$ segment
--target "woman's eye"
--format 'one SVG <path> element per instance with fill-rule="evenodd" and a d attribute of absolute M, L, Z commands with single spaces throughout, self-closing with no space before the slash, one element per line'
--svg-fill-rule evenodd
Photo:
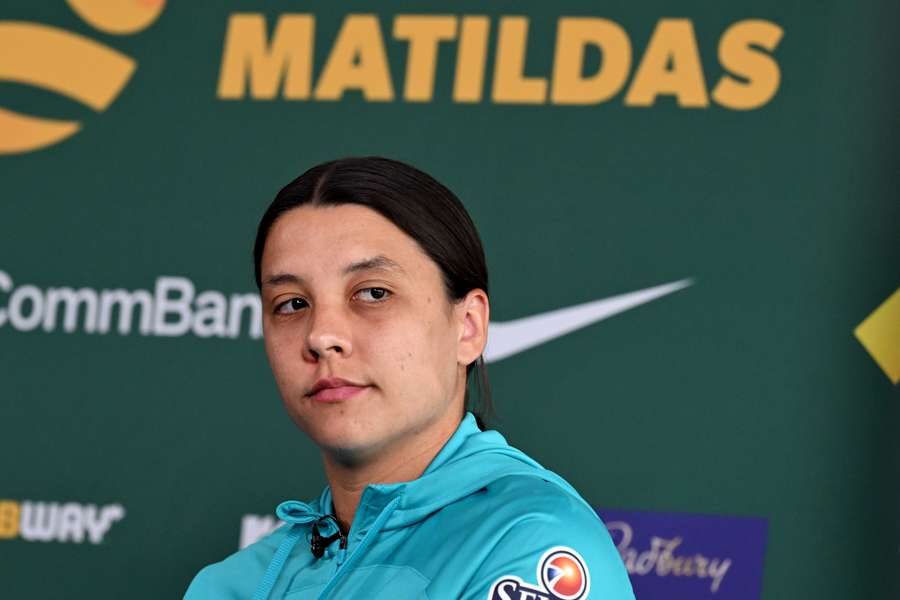
<path fill-rule="evenodd" d="M 306 301 L 301 298 L 296 297 L 279 304 L 276 308 L 276 313 L 283 314 L 290 314 L 298 311 L 306 307 Z"/>
<path fill-rule="evenodd" d="M 359 291 L 356 295 L 362 295 L 365 301 L 370 302 L 378 302 L 384 300 L 392 293 L 383 288 L 375 287 L 370 288 L 365 288 Z M 364 298 L 368 296 L 369 299 Z"/>

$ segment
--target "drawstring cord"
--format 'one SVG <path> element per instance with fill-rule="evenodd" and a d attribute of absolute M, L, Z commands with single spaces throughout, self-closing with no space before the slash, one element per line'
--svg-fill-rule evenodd
<path fill-rule="evenodd" d="M 313 522 L 316 530 L 322 525 L 328 535 L 333 536 L 336 532 L 340 537 L 340 531 L 333 517 L 313 510 L 308 503 L 291 500 L 279 504 L 276 510 L 277 516 L 283 521 L 291 524 L 290 528 L 275 553 L 253 596 L 253 600 L 267 600 L 289 556 L 300 539 L 303 532 L 303 525 Z"/>
<path fill-rule="evenodd" d="M 292 524 L 284 539 L 278 548 L 254 594 L 253 600 L 267 600 L 275 583 L 283 568 L 287 558 L 299 540 L 302 534 L 302 527 L 298 524 Z"/>

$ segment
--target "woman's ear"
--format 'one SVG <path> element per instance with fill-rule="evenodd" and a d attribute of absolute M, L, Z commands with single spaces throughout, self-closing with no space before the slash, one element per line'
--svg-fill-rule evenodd
<path fill-rule="evenodd" d="M 458 354 L 457 359 L 459 364 L 465 366 L 476 360 L 483 352 L 486 345 L 489 320 L 489 300 L 487 294 L 482 289 L 472 289 L 455 306 L 456 317 L 460 325 L 460 334 L 458 340 Z"/>

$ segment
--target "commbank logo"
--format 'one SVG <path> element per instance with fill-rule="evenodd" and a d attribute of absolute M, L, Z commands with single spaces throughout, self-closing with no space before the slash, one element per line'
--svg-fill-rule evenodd
<path fill-rule="evenodd" d="M 0 80 L 30 85 L 57 93 L 80 102 L 98 112 L 104 112 L 120 94 L 136 69 L 136 63 L 131 57 L 89 38 L 60 28 L 38 23 L 15 21 L 0 21 Z M 126 0 L 115 2 L 104 0 L 66 0 L 68 4 L 83 20 L 96 29 L 105 33 L 124 35 L 140 32 L 150 26 L 160 16 L 166 0 Z M 0 107 L 0 154 L 18 154 L 36 150 L 61 142 L 81 130 L 81 122 L 30 116 Z"/>
<path fill-rule="evenodd" d="M 895 385 L 900 383 L 900 287 L 874 311 L 854 330 L 854 334 L 889 378 Z"/>

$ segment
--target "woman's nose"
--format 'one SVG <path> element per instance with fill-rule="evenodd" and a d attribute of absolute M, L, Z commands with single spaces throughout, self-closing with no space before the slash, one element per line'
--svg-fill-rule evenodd
<path fill-rule="evenodd" d="M 309 317 L 309 328 L 307 333 L 305 347 L 309 354 L 308 358 L 314 361 L 334 355 L 346 358 L 352 353 L 352 346 L 348 320 L 340 307 L 319 305 L 312 307 Z"/>

